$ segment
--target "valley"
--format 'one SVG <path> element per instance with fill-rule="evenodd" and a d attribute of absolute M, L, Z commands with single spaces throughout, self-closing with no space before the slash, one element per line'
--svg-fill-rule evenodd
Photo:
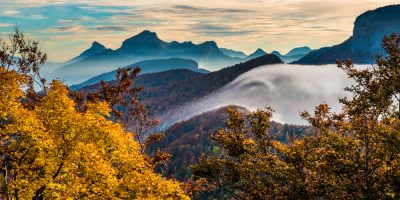
<path fill-rule="evenodd" d="M 220 0 L 201 3 L 187 0 L 171 1 L 105 1 L 45 0 L 41 2 L 17 0 L 0 4 L 4 11 L 0 11 L 0 126 L 0 199 L 183 199 L 400 199 L 400 6 L 384 1 L 250 1 Z M 9 32 L 14 25 L 14 33 Z"/>

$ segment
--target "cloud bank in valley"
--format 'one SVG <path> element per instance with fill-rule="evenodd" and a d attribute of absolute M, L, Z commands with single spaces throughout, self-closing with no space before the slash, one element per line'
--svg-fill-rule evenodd
<path fill-rule="evenodd" d="M 169 117 L 173 116 L 172 123 L 186 119 L 204 112 L 228 105 L 236 105 L 245 107 L 251 110 L 271 106 L 275 111 L 273 120 L 280 122 L 292 124 L 305 124 L 308 123 L 299 116 L 300 112 L 304 111 L 308 111 L 312 112 L 316 106 L 322 103 L 328 103 L 334 112 L 341 112 L 341 106 L 338 101 L 339 98 L 350 95 L 342 89 L 350 85 L 351 81 L 342 70 L 333 65 L 314 66 L 300 65 L 279 64 L 262 66 L 243 74 L 229 84 L 217 91 L 200 100 L 181 107 L 168 115 Z"/>

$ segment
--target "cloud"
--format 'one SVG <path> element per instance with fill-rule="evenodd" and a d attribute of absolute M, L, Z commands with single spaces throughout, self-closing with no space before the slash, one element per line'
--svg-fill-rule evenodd
<path fill-rule="evenodd" d="M 254 33 L 258 30 L 246 30 L 235 27 L 237 26 L 221 25 L 214 25 L 206 23 L 199 23 L 191 26 L 191 29 L 195 31 L 200 34 L 204 35 L 220 37 L 221 36 L 230 36 L 247 35 L 253 33 Z"/>
<path fill-rule="evenodd" d="M 14 24 L 0 23 L 0 27 L 12 27 L 16 25 Z"/>
<path fill-rule="evenodd" d="M 7 11 L 3 11 L 3 15 L 16 15 L 20 14 L 20 12 L 15 10 L 5 10 Z"/>
<path fill-rule="evenodd" d="M 342 107 L 338 99 L 350 95 L 342 89 L 352 84 L 352 82 L 345 73 L 335 65 L 314 66 L 298 65 L 279 64 L 277 65 L 267 65 L 258 67 L 243 74 L 222 88 L 203 98 L 169 110 L 165 114 L 168 118 L 168 123 L 172 124 L 189 118 L 207 111 L 230 105 L 238 105 L 253 110 L 270 106 L 275 110 L 273 120 L 280 122 L 292 124 L 308 124 L 301 117 L 299 113 L 305 111 L 312 112 L 316 106 L 322 103 L 328 103 L 334 112 L 341 112 Z M 165 121 L 162 115 L 161 122 Z"/>
<path fill-rule="evenodd" d="M 241 13 L 256 12 L 256 10 L 246 9 L 241 9 L 217 8 L 208 8 L 195 6 L 183 5 L 177 5 L 172 7 L 174 8 L 172 9 L 179 10 L 189 12 L 193 12 L 193 11 L 197 12 L 208 13 Z"/>
<path fill-rule="evenodd" d="M 79 25 L 74 25 L 70 26 L 59 26 L 50 28 L 42 31 L 42 32 L 47 33 L 64 33 L 71 32 L 75 33 L 82 32 L 87 32 L 87 31 L 86 27 Z"/>
<path fill-rule="evenodd" d="M 358 0 L 354 1 L 342 0 L 243 0 L 219 0 L 207 1 L 191 0 L 137 0 L 133 1 L 123 0 L 16 0 L 0 3 L 3 10 L 0 14 L 1 23 L 8 24 L 18 24 L 27 32 L 43 40 L 61 36 L 72 40 L 81 41 L 83 37 L 88 45 L 95 39 L 112 47 L 118 47 L 123 40 L 145 29 L 156 31 L 161 38 L 167 41 L 191 41 L 198 43 L 209 40 L 215 40 L 220 46 L 244 51 L 250 53 L 259 47 L 268 51 L 277 50 L 283 53 L 295 47 L 307 45 L 316 48 L 333 45 L 342 42 L 352 34 L 353 22 L 358 15 L 368 10 L 392 3 L 394 1 L 370 0 Z M 60 52 L 55 59 L 67 59 L 67 56 L 80 54 L 81 49 L 69 48 L 70 53 Z M 5 26 L 0 26 L 0 32 L 12 31 Z M 30 13 L 30 17 L 25 17 L 22 13 Z"/>
<path fill-rule="evenodd" d="M 30 19 L 36 19 L 37 20 L 46 19 L 46 17 L 40 14 L 35 14 L 31 16 L 30 15 Z"/>
<path fill-rule="evenodd" d="M 109 26 L 97 26 L 96 28 L 97 30 L 108 31 L 126 31 L 129 29 L 125 26 L 119 25 L 111 25 Z"/>
<path fill-rule="evenodd" d="M 74 20 L 70 19 L 60 19 L 59 18 L 58 23 L 64 24 L 68 24 L 74 22 Z"/>

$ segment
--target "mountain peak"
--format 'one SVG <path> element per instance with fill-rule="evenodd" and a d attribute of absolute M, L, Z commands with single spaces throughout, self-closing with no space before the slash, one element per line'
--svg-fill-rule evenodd
<path fill-rule="evenodd" d="M 137 35 L 135 36 L 141 37 L 156 38 L 158 38 L 157 33 L 147 30 L 145 30 L 143 31 Z"/>
<path fill-rule="evenodd" d="M 138 34 L 127 39 L 123 42 L 123 45 L 126 44 L 142 43 L 147 42 L 161 42 L 161 40 L 160 40 L 155 32 L 152 32 L 148 30 L 144 30 Z"/>
<path fill-rule="evenodd" d="M 200 45 L 209 47 L 218 48 L 217 45 L 218 44 L 214 41 L 207 41 L 201 44 Z"/>
<path fill-rule="evenodd" d="M 80 54 L 80 57 L 85 57 L 93 55 L 101 52 L 107 49 L 106 48 L 106 47 L 100 43 L 96 41 L 94 41 L 89 49 L 86 50 Z"/>
<path fill-rule="evenodd" d="M 102 44 L 96 41 L 94 41 L 91 46 L 91 48 L 102 49 L 106 49 L 106 47 Z"/>
<path fill-rule="evenodd" d="M 285 56 L 290 56 L 301 55 L 305 55 L 312 51 L 312 49 L 311 48 L 307 46 L 302 46 L 304 47 L 298 47 L 293 49 L 288 52 Z"/>
<path fill-rule="evenodd" d="M 161 50 L 166 43 L 158 38 L 157 34 L 155 32 L 147 31 L 149 30 L 145 30 L 140 33 L 132 37 L 127 39 L 123 42 L 121 47 L 119 50 L 126 53 L 132 54 L 145 54 L 147 53 L 152 54 L 161 52 Z"/>
<path fill-rule="evenodd" d="M 278 51 L 273 51 L 270 53 L 279 57 L 282 57 L 282 54 Z"/>
<path fill-rule="evenodd" d="M 263 55 L 267 54 L 263 49 L 259 48 L 257 48 L 257 50 L 252 54 L 261 54 L 259 55 L 263 54 L 265 54 Z"/>
<path fill-rule="evenodd" d="M 267 54 L 263 49 L 259 48 L 257 50 L 246 58 L 251 59 L 266 55 Z"/>

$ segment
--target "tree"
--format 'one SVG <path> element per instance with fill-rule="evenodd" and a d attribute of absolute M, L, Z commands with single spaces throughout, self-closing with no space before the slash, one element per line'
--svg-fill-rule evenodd
<path fill-rule="evenodd" d="M 146 155 L 142 154 L 140 146 L 132 137 L 132 133 L 126 131 L 122 125 L 114 122 L 112 116 L 118 113 L 110 105 L 111 100 L 101 100 L 95 96 L 80 98 L 85 100 L 75 101 L 77 96 L 71 97 L 71 92 L 60 82 L 55 80 L 48 84 L 39 76 L 39 69 L 46 59 L 46 55 L 39 50 L 37 42 L 28 41 L 18 29 L 8 42 L 2 42 L 2 50 L 0 50 L 0 132 L 1 136 L 0 149 L 1 199 L 47 199 L 60 198 L 141 199 L 145 198 L 154 199 L 188 199 L 177 181 L 167 180 L 158 174 L 154 173 L 154 165 Z M 41 92 L 37 93 L 34 89 L 34 83 L 39 83 L 43 86 Z"/>
<path fill-rule="evenodd" d="M 342 68 L 356 83 L 345 89 L 353 94 L 353 99 L 346 98 L 340 99 L 344 106 L 343 112 L 338 114 L 330 112 L 329 106 L 325 104 L 317 106 L 313 115 L 306 112 L 301 114 L 315 129 L 315 134 L 294 139 L 287 144 L 277 141 L 267 131 L 270 118 L 272 114 L 270 109 L 257 111 L 245 117 L 238 111 L 230 110 L 231 115 L 227 123 L 227 129 L 222 129 L 212 138 L 222 147 L 224 154 L 219 157 L 204 158 L 194 169 L 195 178 L 202 180 L 202 185 L 209 190 L 223 189 L 228 196 L 239 199 L 400 199 L 400 193 L 400 114 L 399 110 L 400 88 L 400 38 L 396 33 L 383 39 L 383 47 L 388 55 L 377 57 L 377 64 L 368 68 L 355 67 L 349 59 L 342 62 L 338 61 L 338 67 Z"/>

